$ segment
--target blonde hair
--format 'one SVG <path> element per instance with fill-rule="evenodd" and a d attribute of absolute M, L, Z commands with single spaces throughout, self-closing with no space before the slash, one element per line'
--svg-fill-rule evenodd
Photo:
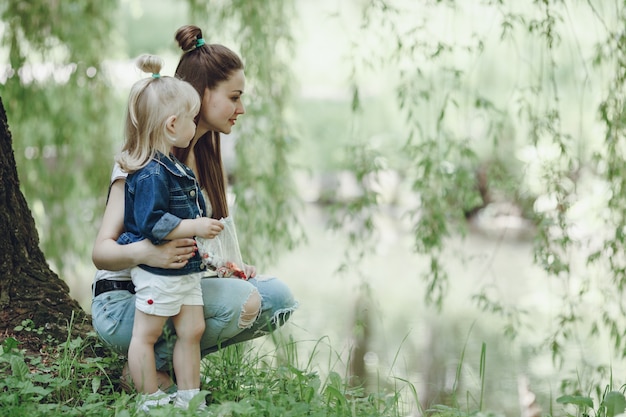
<path fill-rule="evenodd" d="M 142 55 L 136 61 L 137 67 L 143 71 L 151 73 L 153 77 L 142 79 L 132 86 L 129 96 L 126 115 L 125 128 L 125 142 L 121 152 L 116 159 L 121 168 L 129 174 L 145 166 L 159 151 L 169 157 L 173 140 L 166 130 L 167 120 L 172 116 L 189 116 L 194 117 L 200 109 L 200 98 L 196 90 L 189 83 L 173 77 L 159 75 L 164 61 L 155 55 Z"/>

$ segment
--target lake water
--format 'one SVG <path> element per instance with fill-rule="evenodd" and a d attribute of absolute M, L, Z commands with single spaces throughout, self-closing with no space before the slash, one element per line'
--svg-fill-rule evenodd
<path fill-rule="evenodd" d="M 357 297 L 364 285 L 369 288 L 370 302 L 359 307 L 369 311 L 370 337 L 365 358 L 370 386 L 379 387 L 402 378 L 415 385 L 422 405 L 446 401 L 445 393 L 457 385 L 459 400 L 463 403 L 469 398 L 471 409 L 477 409 L 481 391 L 481 349 L 485 345 L 484 409 L 509 415 L 519 415 L 518 389 L 520 380 L 526 379 L 546 410 L 548 403 L 560 395 L 558 391 L 560 381 L 584 370 L 569 362 L 561 372 L 553 367 L 550 352 L 533 353 L 529 350 L 554 330 L 554 317 L 562 309 L 561 288 L 533 263 L 532 242 L 524 231 L 499 229 L 472 229 L 466 238 L 452 240 L 447 244 L 445 255 L 449 276 L 448 292 L 441 310 L 425 303 L 425 283 L 420 275 L 429 268 L 428 258 L 414 253 L 409 228 L 392 213 L 381 213 L 377 223 L 382 233 L 375 255 L 366 258 L 361 266 L 365 276 L 350 271 L 340 274 L 335 271 L 344 258 L 346 240 L 327 230 L 325 210 L 315 205 L 309 205 L 305 215 L 309 243 L 282 257 L 278 265 L 270 270 L 289 284 L 300 301 L 300 307 L 285 330 L 297 340 L 305 358 L 314 353 L 322 372 L 331 363 L 339 373 L 345 373 L 353 339 Z M 516 306 L 527 311 L 515 340 L 505 335 L 506 319 L 501 315 L 480 311 L 472 297 L 482 290 L 504 307 Z M 610 362 L 610 347 L 599 337 L 599 341 L 584 340 L 565 349 L 567 357 L 574 361 L 585 360 L 589 366 Z M 613 363 L 615 373 L 622 367 Z M 459 365 L 461 378 L 456 377 Z M 404 394 L 411 399 L 408 389 Z"/>

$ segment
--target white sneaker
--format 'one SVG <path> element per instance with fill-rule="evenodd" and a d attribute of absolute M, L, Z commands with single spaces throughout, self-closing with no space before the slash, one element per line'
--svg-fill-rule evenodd
<path fill-rule="evenodd" d="M 150 409 L 169 404 L 175 394 L 167 394 L 159 389 L 155 393 L 149 394 L 139 394 L 137 397 L 137 409 L 140 411 L 149 412 Z"/>
<path fill-rule="evenodd" d="M 199 393 L 199 389 L 193 389 L 191 390 L 179 390 L 176 394 L 174 402 L 174 406 L 178 408 L 185 409 L 189 409 L 190 401 Z M 197 411 L 203 411 L 207 409 L 206 403 L 203 400 L 196 408 Z"/>

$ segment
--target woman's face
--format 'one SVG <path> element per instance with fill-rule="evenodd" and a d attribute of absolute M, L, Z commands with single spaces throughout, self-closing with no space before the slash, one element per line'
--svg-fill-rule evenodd
<path fill-rule="evenodd" d="M 210 130 L 226 134 L 229 134 L 238 116 L 245 113 L 245 109 L 241 99 L 243 93 L 245 88 L 245 76 L 243 70 L 237 70 L 229 79 L 220 83 L 213 89 L 206 89 L 203 96 L 196 134 L 197 137 Z"/>

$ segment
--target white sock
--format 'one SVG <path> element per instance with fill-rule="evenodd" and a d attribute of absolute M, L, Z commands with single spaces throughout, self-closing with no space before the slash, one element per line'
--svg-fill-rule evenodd
<path fill-rule="evenodd" d="M 181 400 L 188 402 L 197 394 L 199 393 L 199 388 L 195 388 L 197 389 L 179 390 L 177 392 L 177 398 L 181 398 Z"/>
<path fill-rule="evenodd" d="M 186 409 L 189 407 L 189 403 L 193 397 L 199 393 L 199 388 L 195 388 L 197 389 L 179 390 L 177 391 L 175 401 L 175 406 Z M 202 405 L 201 403 L 201 408 L 203 408 Z"/>

